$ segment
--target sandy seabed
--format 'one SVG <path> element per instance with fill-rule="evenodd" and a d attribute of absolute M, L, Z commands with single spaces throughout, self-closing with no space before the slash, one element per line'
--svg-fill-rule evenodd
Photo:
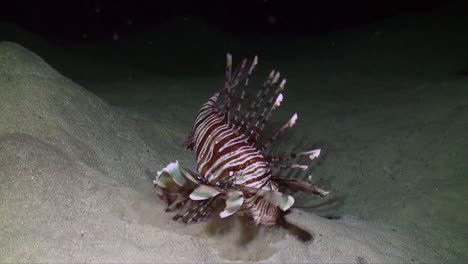
<path fill-rule="evenodd" d="M 0 41 L 0 262 L 214 262 L 323 263 L 403 263 L 445 261 L 461 261 L 466 258 L 466 232 L 467 216 L 463 193 L 467 186 L 465 161 L 468 147 L 466 133 L 468 118 L 466 101 L 468 80 L 457 76 L 450 77 L 450 71 L 462 64 L 441 64 L 449 77 L 429 74 L 434 65 L 427 65 L 427 73 L 420 69 L 414 75 L 406 74 L 402 68 L 379 75 L 372 65 L 373 54 L 365 65 L 369 70 L 363 71 L 359 62 L 352 71 L 345 64 L 345 60 L 358 61 L 362 51 L 359 41 L 349 49 L 355 49 L 351 57 L 331 58 L 302 72 L 309 60 L 301 58 L 280 62 L 291 76 L 284 104 L 285 114 L 278 114 L 280 122 L 290 112 L 297 111 L 300 117 L 296 136 L 290 140 L 306 138 L 324 149 L 324 158 L 313 171 L 313 177 L 322 179 L 337 197 L 342 197 L 344 206 L 335 210 L 340 220 L 330 220 L 297 208 L 288 216 L 289 220 L 314 233 L 313 243 L 302 243 L 283 230 L 276 228 L 259 228 L 253 234 L 236 219 L 220 222 L 216 220 L 188 226 L 172 222 L 163 205 L 155 196 L 146 172 L 157 170 L 177 159 L 193 166 L 193 154 L 180 147 L 198 108 L 222 80 L 222 74 L 217 78 L 172 80 L 163 78 L 151 80 L 117 80 L 113 82 L 83 81 L 87 89 L 62 75 L 37 55 L 15 43 Z M 381 63 L 387 65 L 400 59 L 382 52 Z M 300 196 L 297 201 L 304 206 L 318 201 L 307 196 Z M 383 44 L 391 42 L 392 36 L 384 41 L 371 39 L 372 44 L 385 51 Z M 347 37 L 346 33 L 327 37 L 339 44 L 341 39 Z M 362 89 L 345 92 L 343 87 L 363 85 Z M 135 86 L 130 92 L 120 88 Z M 386 26 L 390 32 L 395 23 Z M 327 41 L 317 43 L 317 48 Z"/>

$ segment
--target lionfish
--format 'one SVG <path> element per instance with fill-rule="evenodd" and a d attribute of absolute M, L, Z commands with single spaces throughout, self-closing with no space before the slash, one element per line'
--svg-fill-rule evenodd
<path fill-rule="evenodd" d="M 322 196 L 327 196 L 329 192 L 309 182 L 272 175 L 272 167 L 284 169 L 292 168 L 307 169 L 307 165 L 291 164 L 291 160 L 301 156 L 308 156 L 312 161 L 320 155 L 320 149 L 275 156 L 267 155 L 266 151 L 277 138 L 288 128 L 294 125 L 297 118 L 296 113 L 274 134 L 261 143 L 259 137 L 274 109 L 278 108 L 283 98 L 282 92 L 285 86 L 286 79 L 279 80 L 281 74 L 273 69 L 245 112 L 241 115 L 241 107 L 250 78 L 258 61 L 256 55 L 250 62 L 245 58 L 232 72 L 232 57 L 228 52 L 224 89 L 211 96 L 198 112 L 193 127 L 184 144 L 185 148 L 196 152 L 196 171 L 185 168 L 176 160 L 157 173 L 154 183 L 157 195 L 167 204 L 166 212 L 178 211 L 173 220 L 188 223 L 198 222 L 207 219 L 215 209 L 221 200 L 225 202 L 225 209 L 218 214 L 221 219 L 235 214 L 249 217 L 254 224 L 267 226 L 280 225 L 304 241 L 312 240 L 311 234 L 286 220 L 284 216 L 295 201 L 293 196 L 280 192 L 280 187 L 288 189 L 293 192 L 299 191 L 308 192 Z M 241 86 L 240 95 L 236 95 L 235 90 Z"/>

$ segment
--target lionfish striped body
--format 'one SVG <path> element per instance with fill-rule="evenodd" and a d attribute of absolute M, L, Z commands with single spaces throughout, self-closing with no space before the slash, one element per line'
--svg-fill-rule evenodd
<path fill-rule="evenodd" d="M 200 111 L 196 119 L 194 129 L 194 142 L 197 160 L 197 170 L 204 179 L 211 185 L 221 185 L 224 181 L 234 185 L 258 189 L 272 190 L 277 191 L 278 187 L 271 179 L 271 171 L 268 163 L 260 150 L 248 142 L 248 138 L 234 125 L 228 125 L 225 120 L 224 116 L 220 116 L 220 112 L 216 107 L 219 95 L 215 94 L 204 105 Z M 278 208 L 260 197 L 251 194 L 249 198 L 245 198 L 243 206 L 238 212 L 246 211 L 255 221 L 265 225 L 272 225 L 276 223 L 276 216 L 278 213 Z"/>
<path fill-rule="evenodd" d="M 327 192 L 310 183 L 288 178 L 276 177 L 272 175 L 271 167 L 307 169 L 305 165 L 292 164 L 284 165 L 288 160 L 305 154 L 314 160 L 319 155 L 320 149 L 278 156 L 266 156 L 265 151 L 286 128 L 293 126 L 297 118 L 297 113 L 276 133 L 261 144 L 258 139 L 273 110 L 279 106 L 283 98 L 282 91 L 286 82 L 285 78 L 273 89 L 279 80 L 280 73 L 272 71 L 254 100 L 244 114 L 240 115 L 241 106 L 250 77 L 257 63 L 256 56 L 248 67 L 245 58 L 232 75 L 231 57 L 228 53 L 225 87 L 222 91 L 214 94 L 201 108 L 196 118 L 191 132 L 183 146 L 196 152 L 197 172 L 191 171 L 180 166 L 178 162 L 172 163 L 156 175 L 155 186 L 158 194 L 168 205 L 167 211 L 179 210 L 174 219 L 188 223 L 204 220 L 210 215 L 217 201 L 225 199 L 226 207 L 219 215 L 223 218 L 235 214 L 248 216 L 257 224 L 268 225 L 281 225 L 290 230 L 298 232 L 301 239 L 308 240 L 309 236 L 307 232 L 287 222 L 284 218 L 284 212 L 294 204 L 294 198 L 279 191 L 280 186 L 296 191 L 304 191 L 326 196 Z M 234 88 L 242 84 L 241 96 L 235 96 Z M 270 94 L 269 100 L 263 99 Z"/>

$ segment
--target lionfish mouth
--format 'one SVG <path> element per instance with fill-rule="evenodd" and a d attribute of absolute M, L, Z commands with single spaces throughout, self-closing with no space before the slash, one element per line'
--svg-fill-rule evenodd
<path fill-rule="evenodd" d="M 167 204 L 166 212 L 178 211 L 172 219 L 186 223 L 198 222 L 207 219 L 212 213 L 216 204 L 224 201 L 224 210 L 219 213 L 220 219 L 235 215 L 247 215 L 257 224 L 282 226 L 304 241 L 312 240 L 312 236 L 306 231 L 286 221 L 284 215 L 294 204 L 294 197 L 279 191 L 280 186 L 294 192 L 300 191 L 312 193 L 321 196 L 326 196 L 330 193 L 309 182 L 272 175 L 271 167 L 307 170 L 308 166 L 289 162 L 297 157 L 306 156 L 312 161 L 319 157 L 321 150 L 317 149 L 287 155 L 271 156 L 266 155 L 266 149 L 288 128 L 293 127 L 297 119 L 296 113 L 274 134 L 261 144 L 259 138 L 273 110 L 279 107 L 283 99 L 282 93 L 286 80 L 279 81 L 280 72 L 272 71 L 255 98 L 243 115 L 241 115 L 241 107 L 251 75 L 258 61 L 256 56 L 251 62 L 249 68 L 246 58 L 232 74 L 232 59 L 229 53 L 227 58 L 225 87 L 209 99 L 202 107 L 197 116 L 192 129 L 184 144 L 187 149 L 196 150 L 197 172 L 183 167 L 178 161 L 169 164 L 155 175 L 154 185 L 157 195 Z M 235 89 L 239 86 L 243 86 L 240 94 L 236 96 Z M 273 89 L 274 85 L 279 82 L 277 88 Z M 268 95 L 270 100 L 264 100 Z M 225 100 L 218 100 L 221 96 Z"/>

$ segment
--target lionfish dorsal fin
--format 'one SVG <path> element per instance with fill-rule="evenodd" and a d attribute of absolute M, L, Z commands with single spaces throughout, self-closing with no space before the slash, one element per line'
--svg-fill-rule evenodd
<path fill-rule="evenodd" d="M 240 114 L 243 101 L 244 101 L 246 89 L 249 84 L 250 78 L 258 62 L 258 57 L 256 56 L 250 61 L 250 67 L 247 59 L 243 59 L 241 63 L 237 65 L 235 70 L 232 72 L 232 55 L 227 53 L 226 65 L 225 84 L 224 88 L 221 93 L 224 99 L 224 103 L 220 110 L 225 119 L 227 124 L 236 126 L 240 132 L 246 136 L 249 143 L 258 147 L 263 150 L 267 148 L 287 127 L 292 127 L 297 119 L 297 114 L 294 114 L 292 118 L 275 134 L 269 138 L 264 144 L 257 144 L 258 140 L 272 114 L 273 110 L 279 107 L 284 97 L 282 93 L 285 87 L 286 79 L 280 79 L 281 75 L 279 71 L 273 70 L 270 72 L 262 86 L 242 116 Z M 241 85 L 241 91 L 236 94 L 236 88 Z"/>
<path fill-rule="evenodd" d="M 184 142 L 183 146 L 187 149 L 192 150 L 194 149 L 194 133 L 193 129 L 192 129 Z"/>
<path fill-rule="evenodd" d="M 257 55 L 250 62 L 244 58 L 241 63 L 237 66 L 233 73 L 232 70 L 232 56 L 228 52 L 227 57 L 226 67 L 225 84 L 224 88 L 221 93 L 224 97 L 224 104 L 221 110 L 226 120 L 227 124 L 236 124 L 239 119 L 239 115 L 241 108 L 242 102 L 244 98 L 245 94 L 245 90 L 249 83 L 250 77 L 254 70 L 258 62 Z M 241 90 L 239 95 L 236 94 L 236 88 L 240 86 Z"/>
<path fill-rule="evenodd" d="M 274 91 L 275 92 L 271 93 L 269 98 L 264 105 L 262 111 L 259 111 L 260 107 L 258 107 L 257 112 L 257 117 L 256 121 L 252 122 L 251 128 L 249 132 L 249 140 L 253 143 L 257 141 L 267 122 L 270 118 L 273 111 L 279 107 L 284 97 L 282 93 L 281 93 L 284 89 L 286 83 L 286 79 L 282 79 L 282 80 Z M 279 77 L 279 72 L 275 78 L 270 85 L 274 85 Z"/>

